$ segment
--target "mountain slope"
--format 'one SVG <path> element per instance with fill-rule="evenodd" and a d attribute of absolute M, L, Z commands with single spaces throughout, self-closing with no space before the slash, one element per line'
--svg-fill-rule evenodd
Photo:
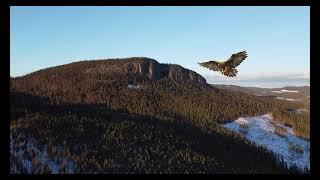
<path fill-rule="evenodd" d="M 297 106 L 290 103 L 273 100 L 269 98 L 262 98 L 238 92 L 225 91 L 211 87 L 206 83 L 204 78 L 194 72 L 177 65 L 158 64 L 155 60 L 145 58 L 118 59 L 95 61 L 85 61 L 73 63 L 66 65 L 41 70 L 23 77 L 16 78 L 11 81 L 11 91 L 24 92 L 29 94 L 48 98 L 50 104 L 103 104 L 114 109 L 120 109 L 125 110 L 131 113 L 139 113 L 153 115 L 164 115 L 167 111 L 174 113 L 188 117 L 192 117 L 210 122 L 217 121 L 228 121 L 239 116 L 261 114 L 271 110 L 270 108 L 276 106 L 280 107 L 285 106 Z M 157 67 L 155 68 L 146 68 L 148 67 Z M 134 89 L 131 87 L 140 87 Z"/>
<path fill-rule="evenodd" d="M 160 64 L 155 60 L 147 58 L 129 58 L 127 59 L 117 59 L 93 61 L 83 61 L 45 69 L 17 78 L 11 79 L 11 127 L 12 141 L 25 144 L 30 140 L 25 137 L 31 137 L 40 151 L 44 145 L 50 150 L 63 146 L 65 159 L 70 159 L 76 166 L 73 171 L 80 173 L 96 172 L 101 173 L 123 173 L 127 172 L 154 173 L 164 172 L 171 173 L 237 173 L 281 173 L 298 172 L 294 169 L 287 169 L 283 162 L 264 148 L 257 147 L 234 133 L 222 127 L 218 123 L 231 121 L 241 116 L 251 116 L 269 112 L 276 108 L 283 109 L 287 108 L 296 109 L 300 106 L 293 103 L 280 101 L 267 97 L 259 97 L 243 93 L 217 89 L 208 85 L 203 77 L 178 65 Z M 32 164 L 42 172 L 48 169 L 38 156 L 33 154 Z M 15 165 L 12 169 L 19 165 L 19 156 L 13 156 Z M 21 148 L 25 151 L 25 146 L 18 146 L 15 150 Z M 24 158 L 31 160 L 27 154 Z"/>

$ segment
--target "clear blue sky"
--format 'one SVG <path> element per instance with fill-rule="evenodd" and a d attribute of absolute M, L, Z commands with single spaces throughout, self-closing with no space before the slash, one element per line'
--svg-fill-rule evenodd
<path fill-rule="evenodd" d="M 290 81 L 301 80 L 305 83 L 309 83 L 310 55 L 310 7 L 225 7 L 221 6 L 211 7 L 66 7 L 32 7 L 11 7 L 10 15 L 10 76 L 18 76 L 51 66 L 59 65 L 81 60 L 143 56 L 153 58 L 162 63 L 175 63 L 195 71 L 207 78 L 208 83 L 240 84 L 251 86 L 248 82 L 263 81 L 267 79 L 273 84 L 281 81 Z M 238 67 L 239 73 L 238 77 L 233 79 L 226 78 L 216 72 L 210 71 L 199 66 L 196 62 L 211 60 L 223 60 L 239 50 L 247 50 L 248 58 Z"/>

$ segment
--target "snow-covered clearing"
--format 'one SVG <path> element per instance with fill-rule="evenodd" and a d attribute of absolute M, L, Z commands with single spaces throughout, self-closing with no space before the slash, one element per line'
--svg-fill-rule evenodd
<path fill-rule="evenodd" d="M 265 115 L 246 118 L 240 118 L 230 123 L 224 124 L 224 127 L 242 134 L 244 136 L 249 140 L 259 145 L 265 146 L 266 148 L 270 150 L 274 153 L 281 156 L 288 166 L 292 166 L 294 165 L 302 169 L 306 168 L 310 169 L 310 142 L 296 136 L 291 128 L 278 123 L 274 122 L 271 114 L 265 114 Z M 280 127 L 286 131 L 285 136 L 281 136 L 275 133 L 276 126 Z M 248 131 L 246 132 L 241 130 L 240 124 L 248 124 Z M 291 150 L 293 146 L 303 150 L 303 153 Z"/>
<path fill-rule="evenodd" d="M 36 152 L 35 157 L 38 157 L 38 160 L 43 164 L 47 165 L 51 174 L 59 174 L 62 167 L 63 160 L 66 164 L 66 170 L 65 168 L 67 174 L 72 174 L 73 172 L 73 162 L 70 160 L 68 160 L 63 157 L 54 157 L 54 159 L 50 158 L 47 153 L 47 146 L 44 146 L 44 148 L 40 148 L 35 146 L 32 140 L 32 138 L 29 138 L 27 143 L 26 145 L 26 149 L 22 150 L 23 144 L 17 144 L 11 137 L 10 144 L 10 156 L 13 156 L 22 166 L 22 168 L 26 169 L 28 174 L 33 174 L 35 169 L 35 167 L 33 167 L 32 159 L 28 159 L 24 154 L 27 153 L 23 151 L 34 152 Z M 10 172 L 13 173 L 22 173 L 21 171 L 22 169 L 17 167 L 17 163 L 16 165 L 15 162 L 11 162 L 10 167 L 11 165 Z M 56 149 L 58 149 L 63 152 L 63 147 L 60 147 Z"/>

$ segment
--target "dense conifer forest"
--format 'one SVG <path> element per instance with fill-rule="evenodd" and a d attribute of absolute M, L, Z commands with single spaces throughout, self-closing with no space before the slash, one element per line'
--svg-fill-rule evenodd
<path fill-rule="evenodd" d="M 304 138 L 309 138 L 310 119 L 307 114 L 291 113 L 292 110 L 302 108 L 302 104 L 281 101 L 268 97 L 259 97 L 240 92 L 218 89 L 207 84 L 204 78 L 195 72 L 186 69 L 178 65 L 166 64 L 160 64 L 152 59 L 140 57 L 135 58 L 83 61 L 45 69 L 20 77 L 10 78 L 11 117 L 10 132 L 14 147 L 23 151 L 23 158 L 28 159 L 32 162 L 33 173 L 51 173 L 50 168 L 40 160 L 39 151 L 46 149 L 48 157 L 55 158 L 60 165 L 59 173 L 67 173 L 67 161 L 73 162 L 73 173 L 299 173 L 297 168 L 287 168 L 283 161 L 263 147 L 259 147 L 233 132 L 224 128 L 220 124 L 232 121 L 240 117 L 259 115 L 271 112 L 276 119 L 293 127 L 295 133 Z M 11 168 L 13 172 L 27 172 L 15 156 L 11 156 Z M 29 150 L 27 144 L 31 138 L 38 150 Z"/>

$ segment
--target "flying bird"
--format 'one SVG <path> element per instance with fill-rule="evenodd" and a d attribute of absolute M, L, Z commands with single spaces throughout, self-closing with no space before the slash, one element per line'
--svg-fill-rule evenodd
<path fill-rule="evenodd" d="M 236 68 L 242 61 L 246 59 L 247 55 L 247 53 L 246 51 L 242 51 L 232 55 L 228 60 L 224 62 L 212 61 L 205 62 L 199 63 L 200 65 L 210 69 L 211 70 L 218 71 L 222 73 L 224 75 L 230 77 L 235 77 L 238 72 L 238 71 Z"/>

